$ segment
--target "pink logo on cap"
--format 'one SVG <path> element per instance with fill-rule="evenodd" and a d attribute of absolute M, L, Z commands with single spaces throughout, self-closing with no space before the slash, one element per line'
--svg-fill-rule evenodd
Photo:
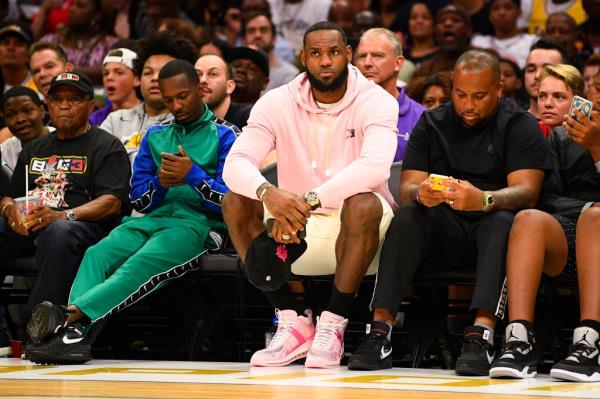
<path fill-rule="evenodd" d="M 277 246 L 276 251 L 276 256 L 282 260 L 284 262 L 287 260 L 288 254 L 286 246 L 282 244 L 281 244 Z"/>
<path fill-rule="evenodd" d="M 79 81 L 79 79 L 80 79 L 78 75 L 70 73 L 62 73 L 56 77 L 56 81 L 67 80 Z"/>

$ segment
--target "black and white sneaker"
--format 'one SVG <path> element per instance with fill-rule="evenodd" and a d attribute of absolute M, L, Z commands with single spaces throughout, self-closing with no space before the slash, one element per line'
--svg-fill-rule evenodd
<path fill-rule="evenodd" d="M 555 364 L 551 370 L 550 375 L 555 378 L 563 380 L 579 382 L 595 382 L 600 381 L 600 337 L 598 332 L 591 328 L 587 327 L 577 327 L 574 332 L 573 344 L 570 347 L 568 356 L 560 362 Z"/>
<path fill-rule="evenodd" d="M 59 328 L 57 332 L 49 339 L 41 343 L 30 345 L 27 350 L 27 354 L 31 362 L 42 364 L 81 364 L 85 363 L 91 359 L 91 344 L 77 322 L 68 326 Z"/>
<path fill-rule="evenodd" d="M 47 301 L 44 301 L 33 308 L 31 319 L 29 321 L 26 328 L 27 332 L 33 343 L 40 343 L 47 337 L 56 332 L 58 328 L 64 325 L 67 319 L 67 308 L 63 306 L 59 306 Z"/>
<path fill-rule="evenodd" d="M 360 345 L 350 358 L 348 365 L 348 370 L 375 370 L 392 368 L 392 344 L 389 338 L 391 330 L 391 327 L 384 322 L 374 321 L 371 325 L 367 325 L 367 334 Z"/>
<path fill-rule="evenodd" d="M 461 355 L 457 360 L 455 371 L 457 375 L 476 376 L 488 376 L 491 363 L 494 359 L 494 347 L 487 341 L 490 335 L 490 331 L 480 326 L 468 326 L 464 332 L 464 338 Z"/>
<path fill-rule="evenodd" d="M 503 345 L 501 351 L 492 364 L 490 369 L 489 376 L 493 378 L 533 378 L 537 373 L 537 356 L 535 348 L 535 339 L 533 331 L 528 331 L 524 324 L 518 322 L 514 322 L 507 325 Z"/>

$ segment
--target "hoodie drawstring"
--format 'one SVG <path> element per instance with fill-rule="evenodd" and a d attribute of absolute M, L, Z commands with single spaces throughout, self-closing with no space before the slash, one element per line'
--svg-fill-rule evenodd
<path fill-rule="evenodd" d="M 329 114 L 328 115 L 329 118 L 327 124 L 325 148 L 325 176 L 329 177 L 331 173 L 330 164 L 331 141 L 331 137 L 333 120 L 333 115 Z M 313 127 L 312 132 L 312 147 L 311 152 L 312 160 L 311 165 L 313 169 L 317 169 L 317 163 L 316 159 L 317 155 L 317 137 L 318 133 L 317 128 L 317 114 L 313 112 L 312 117 L 312 122 Z"/>

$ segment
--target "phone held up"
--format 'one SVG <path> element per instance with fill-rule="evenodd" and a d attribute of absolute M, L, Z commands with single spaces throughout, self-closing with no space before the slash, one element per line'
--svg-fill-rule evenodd
<path fill-rule="evenodd" d="M 577 110 L 582 113 L 585 117 L 590 118 L 592 113 L 593 107 L 593 103 L 586 99 L 576 95 L 574 96 L 569 110 L 568 115 L 579 122 L 581 122 L 575 114 L 574 111 Z"/>

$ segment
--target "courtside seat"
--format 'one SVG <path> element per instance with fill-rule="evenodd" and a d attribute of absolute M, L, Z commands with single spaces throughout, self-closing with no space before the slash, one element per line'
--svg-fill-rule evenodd
<path fill-rule="evenodd" d="M 8 321 L 13 334 L 16 334 L 16 324 L 23 324 L 27 320 L 20 320 L 20 312 L 9 312 L 9 306 L 17 304 L 26 304 L 32 283 L 34 278 L 38 273 L 33 256 L 28 256 L 11 260 L 0 260 L 0 297 L 5 308 Z M 12 171 L 7 165 L 3 164 L 0 168 L 0 195 L 8 192 Z M 12 314 L 17 317 L 11 317 Z"/>

